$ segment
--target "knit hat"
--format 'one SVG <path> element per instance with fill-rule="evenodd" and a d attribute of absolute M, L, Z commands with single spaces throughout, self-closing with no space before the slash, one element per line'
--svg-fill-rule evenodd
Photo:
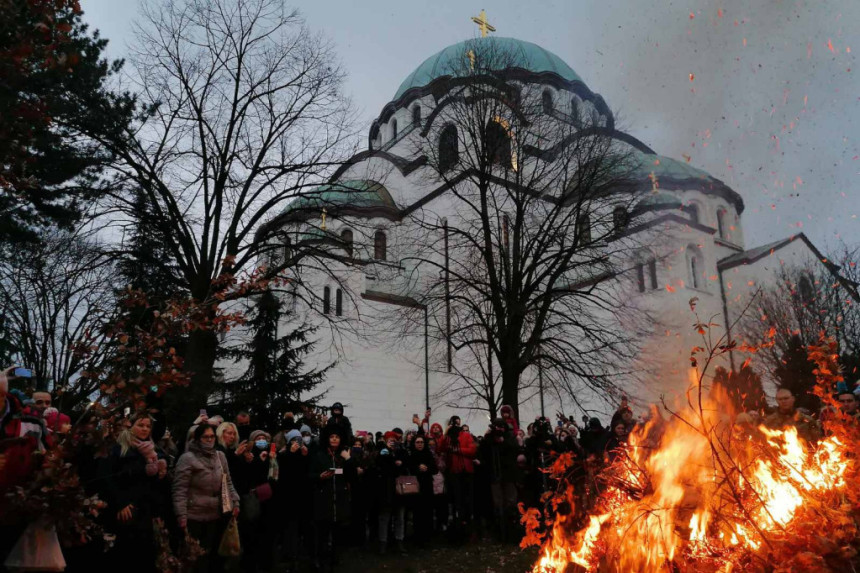
<path fill-rule="evenodd" d="M 337 409 L 341 411 L 342 413 L 344 410 L 344 408 L 341 402 L 335 402 L 331 407 L 332 412 L 333 411 Z"/>
<path fill-rule="evenodd" d="M 57 408 L 48 408 L 45 413 L 44 417 L 47 428 L 58 433 L 66 424 L 71 424 L 71 420 L 69 416 L 58 412 Z"/>
<path fill-rule="evenodd" d="M 399 439 L 399 435 L 394 431 L 389 431 L 385 433 L 383 437 L 386 442 L 391 439 L 397 440 Z"/>
<path fill-rule="evenodd" d="M 433 423 L 430 428 L 430 432 L 431 434 L 435 434 L 438 429 L 438 433 L 443 433 L 443 429 L 441 425 L 438 423 Z"/>
<path fill-rule="evenodd" d="M 288 443 L 295 439 L 301 440 L 302 435 L 300 431 L 294 429 L 289 431 L 286 435 L 286 442 Z"/>
<path fill-rule="evenodd" d="M 249 441 L 254 442 L 258 437 L 263 436 L 268 440 L 271 440 L 271 435 L 263 430 L 256 430 L 251 433 L 249 437 Z"/>
<path fill-rule="evenodd" d="M 301 434 L 309 433 L 308 434 L 312 433 L 311 429 L 308 425 L 304 424 L 300 427 L 299 431 L 300 431 Z"/>

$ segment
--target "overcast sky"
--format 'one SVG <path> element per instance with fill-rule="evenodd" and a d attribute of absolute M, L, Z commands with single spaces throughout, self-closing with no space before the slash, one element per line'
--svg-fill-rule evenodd
<path fill-rule="evenodd" d="M 426 58 L 449 45 L 478 35 L 477 27 L 469 20 L 484 7 L 498 34 L 537 43 L 564 59 L 594 92 L 601 93 L 616 114 L 618 125 L 662 154 L 685 160 L 726 182 L 743 196 L 747 207 L 743 219 L 748 248 L 803 231 L 824 250 L 842 240 L 860 244 L 860 88 L 856 55 L 860 52 L 860 0 L 570 0 L 546 2 L 450 0 L 397 2 L 380 0 L 348 1 L 296 2 L 312 29 L 326 33 L 334 42 L 349 76 L 347 86 L 367 127 L 393 95 L 404 78 Z M 137 15 L 140 0 L 81 0 L 86 20 L 110 39 L 109 56 L 124 56 L 132 22 Z"/>

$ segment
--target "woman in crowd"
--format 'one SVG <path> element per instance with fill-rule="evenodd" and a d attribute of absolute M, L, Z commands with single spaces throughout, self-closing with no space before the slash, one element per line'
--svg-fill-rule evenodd
<path fill-rule="evenodd" d="M 438 441 L 431 428 L 431 437 L 427 439 L 427 444 L 428 448 L 433 454 L 437 470 L 433 477 L 433 504 L 435 519 L 435 528 L 437 532 L 443 532 L 447 529 L 448 519 L 448 498 L 445 477 L 446 470 L 445 457 L 438 449 Z M 441 426 L 434 424 L 434 426 L 438 426 L 441 434 Z"/>
<path fill-rule="evenodd" d="M 164 454 L 157 449 L 151 437 L 153 419 L 146 413 L 131 418 L 129 427 L 121 431 L 105 463 L 104 481 L 109 521 L 113 521 L 112 530 L 117 536 L 110 560 L 115 567 L 124 571 L 151 571 L 155 565 L 156 553 L 153 531 L 153 518 L 163 518 L 168 497 L 167 464 Z"/>
<path fill-rule="evenodd" d="M 294 428 L 284 435 L 285 449 L 277 455 L 280 466 L 280 476 L 275 488 L 275 505 L 277 514 L 283 522 L 283 550 L 288 572 L 292 573 L 297 570 L 300 544 L 300 524 L 305 523 L 311 509 L 310 498 L 307 494 L 308 484 L 309 449 L 302 441 L 302 433 Z"/>
<path fill-rule="evenodd" d="M 414 514 L 414 524 L 415 536 L 419 545 L 423 545 L 432 533 L 433 525 L 433 505 L 434 501 L 433 484 L 433 477 L 437 470 L 435 456 L 426 445 L 426 439 L 424 435 L 417 435 L 413 442 L 413 447 L 409 456 L 409 473 L 417 477 L 419 485 L 419 493 L 416 497 L 413 508 Z"/>
<path fill-rule="evenodd" d="M 309 467 L 308 476 L 313 488 L 313 515 L 316 528 L 316 535 L 314 551 L 314 566 L 319 570 L 324 554 L 329 569 L 333 569 L 336 558 L 336 529 L 341 525 L 349 522 L 350 513 L 349 482 L 355 479 L 355 468 L 350 456 L 350 450 L 341 448 L 342 430 L 338 425 L 327 425 L 321 439 L 321 446 L 311 459 Z"/>
<path fill-rule="evenodd" d="M 227 522 L 225 514 L 239 515 L 239 496 L 233 485 L 226 456 L 215 448 L 216 430 L 209 424 L 201 423 L 196 427 L 187 451 L 180 456 L 175 473 L 173 485 L 173 503 L 178 525 L 199 541 L 206 554 L 195 563 L 195 571 L 201 572 L 218 571 L 223 567 L 217 553 L 218 544 Z"/>
<path fill-rule="evenodd" d="M 378 533 L 380 546 L 379 550 L 383 555 L 387 550 L 389 528 L 393 521 L 394 535 L 398 552 L 402 554 L 407 553 L 403 544 L 405 529 L 405 510 L 404 501 L 396 493 L 396 481 L 399 476 L 408 475 L 408 459 L 406 451 L 398 441 L 396 432 L 390 431 L 384 435 L 386 442 L 380 450 L 376 460 L 377 483 L 376 498 L 379 510 Z"/>
<path fill-rule="evenodd" d="M 247 491 L 239 492 L 242 500 L 244 517 L 240 531 L 242 543 L 245 548 L 242 561 L 244 571 L 267 570 L 271 568 L 274 556 L 274 543 L 276 536 L 276 513 L 273 499 L 273 487 L 279 479 L 280 467 L 272 451 L 270 434 L 262 430 L 253 430 L 249 437 L 250 448 L 247 453 L 250 458 L 245 467 Z M 277 463 L 277 476 L 272 472 Z"/>

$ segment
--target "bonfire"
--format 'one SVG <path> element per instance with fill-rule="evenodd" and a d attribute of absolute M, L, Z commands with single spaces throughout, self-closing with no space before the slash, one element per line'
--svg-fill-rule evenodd
<path fill-rule="evenodd" d="M 756 352 L 756 348 L 741 347 L 723 338 L 711 344 L 704 332 L 715 325 L 696 323 L 706 343 L 692 351 L 689 387 L 684 404 L 653 407 L 650 420 L 633 431 L 623 454 L 600 473 L 600 493 L 591 511 L 570 511 L 579 501 L 568 478 L 572 457 L 561 456 L 551 470 L 560 487 L 547 501 L 546 515 L 523 510 L 527 532 L 522 545 L 540 544 L 541 548 L 533 573 L 559 573 L 573 571 L 627 572 L 693 571 L 697 573 L 751 571 L 854 571 L 860 503 L 857 456 L 860 452 L 855 426 L 835 413 L 825 427 L 826 436 L 814 444 L 805 442 L 793 427 L 776 431 L 754 423 L 743 413 L 733 412 L 729 399 L 708 386 L 706 373 L 716 358 L 730 351 Z M 836 406 L 831 396 L 839 379 L 833 341 L 825 341 L 809 350 L 817 364 L 818 394 L 824 403 Z"/>

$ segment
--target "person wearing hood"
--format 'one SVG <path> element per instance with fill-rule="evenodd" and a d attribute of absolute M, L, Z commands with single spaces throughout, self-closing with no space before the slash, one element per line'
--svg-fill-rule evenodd
<path fill-rule="evenodd" d="M 301 425 L 295 418 L 295 414 L 291 411 L 287 411 L 284 415 L 284 418 L 280 429 L 284 432 L 288 432 L 292 430 L 298 430 Z"/>
<path fill-rule="evenodd" d="M 333 570 L 336 558 L 336 531 L 339 526 L 349 522 L 350 514 L 350 482 L 355 479 L 355 462 L 351 458 L 350 450 L 346 448 L 338 425 L 326 426 L 321 438 L 322 445 L 311 458 L 308 471 L 308 478 L 312 484 L 313 504 L 313 515 L 316 528 L 316 535 L 314 547 L 314 567 L 319 571 L 324 555 L 328 570 Z"/>
<path fill-rule="evenodd" d="M 334 428 L 338 430 L 338 434 L 342 439 L 345 447 L 352 444 L 353 436 L 353 432 L 350 420 L 344 414 L 344 409 L 343 404 L 339 402 L 335 402 L 330 409 L 331 415 L 328 419 L 326 425 L 326 429 L 330 431 Z"/>
<path fill-rule="evenodd" d="M 512 538 L 517 517 L 517 465 L 518 447 L 510 426 L 507 420 L 503 418 L 496 418 L 493 422 L 489 431 L 479 448 L 479 458 L 489 480 L 492 499 L 493 515 L 501 541 L 505 542 Z"/>
<path fill-rule="evenodd" d="M 517 435 L 519 431 L 519 427 L 518 422 L 514 414 L 513 408 L 509 405 L 503 405 L 500 410 L 500 413 L 502 418 L 511 432 L 513 436 Z"/>
<path fill-rule="evenodd" d="M 287 564 L 287 572 L 292 573 L 297 572 L 300 542 L 300 525 L 306 523 L 312 509 L 309 496 L 305 494 L 309 490 L 308 471 L 310 460 L 310 450 L 303 442 L 301 433 L 297 428 L 286 432 L 284 448 L 277 453 L 280 469 L 280 476 L 275 488 L 275 499 L 276 509 L 283 528 L 282 546 L 284 560 Z"/>
<path fill-rule="evenodd" d="M 438 471 L 434 453 L 430 449 L 427 443 L 428 439 L 424 434 L 414 437 L 408 461 L 409 473 L 417 477 L 419 485 L 419 493 L 413 502 L 415 536 L 419 545 L 424 545 L 432 534 L 433 526 L 433 511 L 434 505 L 433 476 Z"/>
<path fill-rule="evenodd" d="M 216 449 L 216 433 L 214 428 L 207 424 L 200 424 L 196 428 L 188 449 L 178 460 L 173 483 L 173 505 L 179 526 L 199 541 L 206 554 L 197 560 L 193 570 L 200 572 L 217 571 L 221 569 L 222 562 L 217 553 L 220 540 L 227 523 L 226 516 L 231 514 L 235 517 L 239 515 L 239 496 L 233 485 L 227 460 L 223 453 Z"/>
<path fill-rule="evenodd" d="M 130 427 L 122 430 L 104 465 L 104 480 L 109 530 L 116 534 L 116 543 L 108 555 L 109 562 L 115 567 L 127 571 L 153 571 L 155 567 L 156 551 L 153 529 L 153 519 L 164 517 L 169 495 L 169 482 L 167 478 L 167 460 L 151 439 L 152 419 L 147 413 L 132 416 Z"/>
<path fill-rule="evenodd" d="M 584 450 L 586 455 L 593 455 L 602 456 L 607 442 L 609 438 L 609 433 L 606 429 L 602 427 L 600 420 L 595 417 L 591 417 L 588 421 L 586 428 L 581 432 L 580 443 Z"/>
<path fill-rule="evenodd" d="M 460 427 L 460 417 L 452 416 L 446 434 L 437 445 L 437 452 L 444 454 L 446 458 L 447 476 L 447 483 L 458 527 L 462 529 L 471 524 L 474 507 L 473 491 L 474 473 L 474 465 L 473 461 L 477 453 L 477 446 L 472 435 Z"/>

